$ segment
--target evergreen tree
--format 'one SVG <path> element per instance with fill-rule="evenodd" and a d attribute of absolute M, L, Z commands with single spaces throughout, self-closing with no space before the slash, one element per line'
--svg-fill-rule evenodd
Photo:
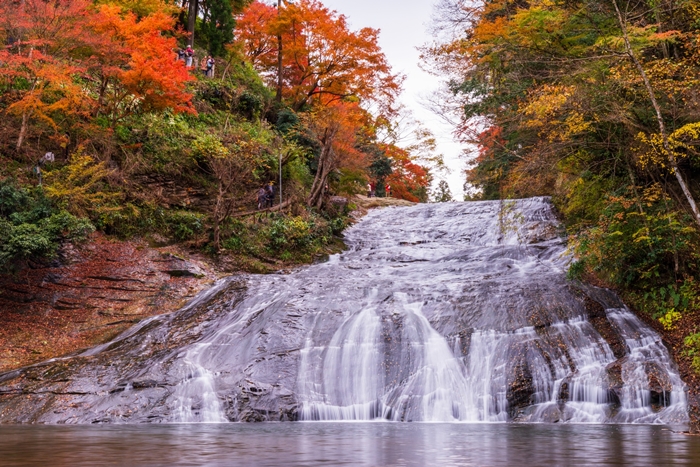
<path fill-rule="evenodd" d="M 433 202 L 449 202 L 454 201 L 449 185 L 446 180 L 440 180 L 436 189 L 433 196 Z"/>

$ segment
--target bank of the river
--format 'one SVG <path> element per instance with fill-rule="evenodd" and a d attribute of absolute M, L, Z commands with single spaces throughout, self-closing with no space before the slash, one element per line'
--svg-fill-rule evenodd
<path fill-rule="evenodd" d="M 34 264 L 13 275 L 0 275 L 0 373 L 56 357 L 65 355 L 106 342 L 144 318 L 174 311 L 203 289 L 207 288 L 219 277 L 240 272 L 272 272 L 297 266 L 299 262 L 229 255 L 214 258 L 178 244 L 156 248 L 144 240 L 123 241 L 96 232 L 85 244 L 64 246 L 58 259 L 47 265 Z M 404 200 L 358 196 L 350 201 L 355 209 L 351 217 L 360 218 L 371 208 L 414 204 Z M 339 252 L 343 242 L 337 241 L 326 246 L 325 254 Z"/>

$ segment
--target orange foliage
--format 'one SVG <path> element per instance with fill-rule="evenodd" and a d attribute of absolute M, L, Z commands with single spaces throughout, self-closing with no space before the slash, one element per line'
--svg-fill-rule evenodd
<path fill-rule="evenodd" d="M 276 63 L 277 57 L 277 40 L 271 28 L 277 17 L 277 10 L 273 7 L 260 2 L 253 2 L 239 19 L 236 24 L 236 35 L 239 41 L 244 47 L 244 53 L 255 68 L 269 70 L 272 64 Z"/>
<path fill-rule="evenodd" d="M 191 79 L 181 63 L 174 60 L 172 51 L 176 44 L 175 39 L 161 33 L 174 31 L 174 19 L 164 12 L 156 11 L 140 19 L 117 6 L 107 5 L 96 7 L 88 0 L 25 0 L 0 3 L 0 40 L 9 45 L 0 50 L 0 76 L 6 91 L 2 97 L 8 112 L 22 118 L 17 147 L 21 146 L 30 121 L 38 123 L 32 129 L 35 133 L 44 131 L 47 127 L 58 133 L 57 116 L 68 125 L 74 125 L 99 114 L 107 115 L 113 123 L 130 113 L 171 108 L 174 112 L 192 111 L 191 96 L 186 92 L 185 83 Z"/>
<path fill-rule="evenodd" d="M 158 11 L 139 19 L 132 13 L 126 13 L 118 6 L 103 5 L 93 19 L 92 27 L 102 40 L 95 49 L 99 65 L 95 71 L 107 78 L 114 77 L 123 88 L 123 93 L 133 102 L 139 102 L 139 106 L 145 111 L 160 110 L 170 108 L 176 112 L 193 112 L 191 101 L 192 96 L 186 92 L 184 84 L 191 79 L 182 62 L 173 60 L 173 51 L 177 44 L 175 38 L 163 36 L 162 31 L 172 31 L 174 27 L 174 19 L 165 13 Z M 116 104 L 122 104 L 125 97 L 122 95 Z"/>
<path fill-rule="evenodd" d="M 354 32 L 349 30 L 345 17 L 330 10 L 315 0 L 302 0 L 285 5 L 278 15 L 274 8 L 255 2 L 247 9 L 239 20 L 238 40 L 257 69 L 274 85 L 277 79 L 277 34 L 282 37 L 283 77 L 283 96 L 296 111 L 308 105 L 324 105 L 344 98 L 353 97 L 365 100 L 392 100 L 400 89 L 399 80 L 391 71 L 384 55 L 378 45 L 378 30 L 367 28 Z"/>
<path fill-rule="evenodd" d="M 391 187 L 392 197 L 415 202 L 422 201 L 416 194 L 422 191 L 425 191 L 430 183 L 430 178 L 426 168 L 413 162 L 409 152 L 394 145 L 385 145 L 384 149 L 385 153 L 392 161 L 392 166 L 393 172 L 388 176 L 386 181 Z"/>

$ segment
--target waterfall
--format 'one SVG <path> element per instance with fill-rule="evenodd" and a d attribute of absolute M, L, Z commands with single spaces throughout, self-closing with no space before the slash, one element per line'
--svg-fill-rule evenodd
<path fill-rule="evenodd" d="M 0 394 L 17 394 L 0 400 L 0 420 L 57 423 L 213 422 L 276 420 L 362 420 L 504 422 L 683 423 L 687 421 L 686 388 L 660 336 L 634 316 L 612 292 L 565 279 L 570 258 L 549 198 L 510 201 L 427 204 L 373 211 L 346 232 L 347 251 L 324 262 L 281 274 L 241 275 L 226 279 L 178 312 L 146 321 L 113 341 L 75 357 L 48 362 L 0 376 Z"/>

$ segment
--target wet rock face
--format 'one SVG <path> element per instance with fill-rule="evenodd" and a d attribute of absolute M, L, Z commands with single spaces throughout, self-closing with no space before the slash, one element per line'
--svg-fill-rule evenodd
<path fill-rule="evenodd" d="M 0 376 L 0 422 L 111 423 L 331 420 L 381 418 L 399 421 L 427 421 L 665 422 L 686 420 L 684 387 L 659 337 L 643 325 L 609 292 L 570 283 L 565 278 L 568 258 L 547 198 L 507 202 L 447 203 L 374 211 L 347 232 L 348 252 L 290 274 L 238 277 L 225 280 L 180 312 L 142 323 L 117 340 L 76 357 L 43 364 Z"/>
<path fill-rule="evenodd" d="M 46 264 L 35 264 L 13 275 L 0 275 L 0 372 L 92 346 L 96 342 L 111 338 L 135 323 L 151 316 L 179 308 L 181 304 L 212 283 L 203 277 L 206 265 L 195 260 L 188 260 L 147 247 L 143 241 L 115 242 L 100 234 L 94 234 L 87 243 L 77 246 L 65 245 L 56 261 Z M 206 274 L 213 276 L 210 268 Z"/>

